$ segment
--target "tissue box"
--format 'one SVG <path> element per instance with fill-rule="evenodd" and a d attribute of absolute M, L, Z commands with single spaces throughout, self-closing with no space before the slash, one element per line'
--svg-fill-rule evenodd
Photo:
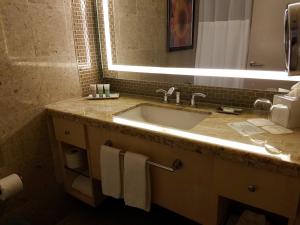
<path fill-rule="evenodd" d="M 285 127 L 291 129 L 300 127 L 300 99 L 297 98 L 284 95 L 274 95 L 273 105 L 277 105 L 279 104 L 284 105 L 288 107 L 287 111 L 274 110 L 271 115 L 271 119 L 272 121 Z"/>

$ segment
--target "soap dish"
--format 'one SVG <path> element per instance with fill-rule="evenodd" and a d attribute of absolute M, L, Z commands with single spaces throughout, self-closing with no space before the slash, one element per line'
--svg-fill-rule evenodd
<path fill-rule="evenodd" d="M 217 108 L 217 112 L 221 113 L 230 114 L 238 115 L 242 113 L 243 111 L 243 109 L 239 108 L 230 107 L 220 106 L 221 107 Z"/>
<path fill-rule="evenodd" d="M 87 97 L 85 98 L 88 100 L 106 100 L 113 99 L 117 99 L 121 96 L 120 95 L 119 93 L 110 93 L 110 96 L 108 97 L 104 96 L 106 95 L 101 96 L 98 94 L 97 93 L 96 97 L 94 97 L 91 95 L 90 95 Z"/>

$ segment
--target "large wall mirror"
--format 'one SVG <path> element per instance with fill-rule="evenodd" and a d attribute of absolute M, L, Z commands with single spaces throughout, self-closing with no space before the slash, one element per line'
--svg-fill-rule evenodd
<path fill-rule="evenodd" d="M 202 85 L 236 88 L 261 89 L 274 91 L 283 88 L 287 89 L 296 82 L 300 80 L 300 77 L 288 77 L 285 71 L 284 16 L 288 4 L 300 2 L 299 0 L 101 0 L 96 5 L 102 9 L 98 16 L 103 16 L 101 20 L 105 29 L 105 56 L 101 56 L 110 70 L 115 70 L 118 78 L 154 81 L 181 82 Z"/>

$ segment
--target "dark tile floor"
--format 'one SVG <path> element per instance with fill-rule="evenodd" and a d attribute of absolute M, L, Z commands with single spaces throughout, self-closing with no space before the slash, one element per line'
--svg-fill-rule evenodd
<path fill-rule="evenodd" d="M 78 204 L 77 210 L 75 210 L 68 216 L 56 225 L 200 225 L 192 221 L 186 219 L 169 211 L 156 206 L 152 207 L 151 213 L 144 212 L 144 211 L 129 207 L 125 207 L 123 202 L 118 200 L 108 199 L 100 206 L 96 208 L 92 208 L 83 204 Z"/>

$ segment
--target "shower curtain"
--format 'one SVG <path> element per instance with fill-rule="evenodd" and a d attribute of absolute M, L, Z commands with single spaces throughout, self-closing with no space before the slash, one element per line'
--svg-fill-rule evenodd
<path fill-rule="evenodd" d="M 200 0 L 199 9 L 198 35 L 196 52 L 195 67 L 198 68 L 234 69 L 246 69 L 247 63 L 248 46 L 250 33 L 252 10 L 252 4 L 253 0 Z M 216 86 L 240 88 L 243 87 L 243 79 L 208 77 L 195 77 L 195 84 L 202 85 Z"/>

